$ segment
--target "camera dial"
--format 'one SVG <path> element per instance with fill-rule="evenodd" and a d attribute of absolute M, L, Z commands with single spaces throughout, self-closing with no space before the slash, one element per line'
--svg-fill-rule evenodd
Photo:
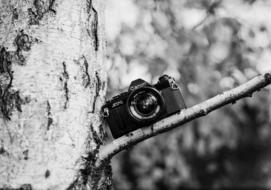
<path fill-rule="evenodd" d="M 144 87 L 139 89 L 138 89 L 131 93 L 127 100 L 127 108 L 129 112 L 133 119 L 137 121 L 137 122 L 144 123 L 151 121 L 158 118 L 163 110 L 163 106 L 164 106 L 163 100 L 160 94 L 156 89 L 149 87 Z"/>

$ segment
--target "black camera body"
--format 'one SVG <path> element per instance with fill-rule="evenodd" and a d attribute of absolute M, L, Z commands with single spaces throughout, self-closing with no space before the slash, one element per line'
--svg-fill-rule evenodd
<path fill-rule="evenodd" d="M 141 79 L 139 79 L 132 81 L 127 92 L 122 93 L 114 97 L 105 104 L 102 108 L 102 114 L 106 120 L 110 128 L 112 134 L 115 139 L 123 135 L 142 127 L 150 125 L 161 119 L 178 112 L 186 108 L 186 106 L 181 93 L 178 86 L 173 78 L 167 75 L 162 75 L 156 84 L 152 85 Z"/>

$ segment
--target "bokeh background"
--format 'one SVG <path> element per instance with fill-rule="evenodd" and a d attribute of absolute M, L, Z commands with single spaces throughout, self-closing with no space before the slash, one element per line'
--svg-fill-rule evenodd
<path fill-rule="evenodd" d="M 108 99 L 117 94 L 126 90 L 131 81 L 138 78 L 142 78 L 150 82 L 155 83 L 160 75 L 165 73 L 174 77 L 179 83 L 188 106 L 194 105 L 217 94 L 241 84 L 257 75 L 271 70 L 271 1 L 267 0 L 106 0 L 106 26 L 107 48 L 106 67 L 108 71 Z M 233 187 L 271 187 L 271 103 L 270 87 L 256 93 L 253 98 L 245 99 L 216 111 L 205 117 L 192 122 L 174 130 L 147 140 L 121 153 L 112 160 L 114 190 L 175 190 L 187 187 L 194 188 L 206 187 L 210 188 Z"/>

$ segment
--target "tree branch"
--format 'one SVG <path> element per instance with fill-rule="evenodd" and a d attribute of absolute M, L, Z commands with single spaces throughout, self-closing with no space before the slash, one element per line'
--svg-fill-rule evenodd
<path fill-rule="evenodd" d="M 106 145 L 101 147 L 97 161 L 95 166 L 100 167 L 105 162 L 121 151 L 128 148 L 133 145 L 137 143 L 161 133 L 168 131 L 174 128 L 182 125 L 197 118 L 204 116 L 213 111 L 227 104 L 234 103 L 238 100 L 247 97 L 252 97 L 253 93 L 260 90 L 265 87 L 271 83 L 271 73 L 266 73 L 266 74 L 258 76 L 239 86 L 235 88 L 218 95 L 203 102 L 183 110 L 179 113 L 170 116 L 150 126 L 139 129 L 121 137 Z"/>

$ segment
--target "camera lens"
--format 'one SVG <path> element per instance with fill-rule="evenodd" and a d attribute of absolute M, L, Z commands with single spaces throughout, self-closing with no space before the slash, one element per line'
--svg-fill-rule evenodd
<path fill-rule="evenodd" d="M 155 110 L 158 105 L 158 103 L 157 99 L 153 94 L 149 93 L 142 93 L 137 96 L 136 95 L 135 101 L 135 105 L 138 111 L 143 114 L 146 115 L 150 114 L 151 113 Z"/>
<path fill-rule="evenodd" d="M 155 88 L 149 87 L 142 87 L 132 92 L 129 96 L 127 100 L 127 109 L 132 119 L 137 122 L 147 124 L 145 123 L 150 123 L 160 117 L 164 107 L 164 102 L 159 92 Z"/>

